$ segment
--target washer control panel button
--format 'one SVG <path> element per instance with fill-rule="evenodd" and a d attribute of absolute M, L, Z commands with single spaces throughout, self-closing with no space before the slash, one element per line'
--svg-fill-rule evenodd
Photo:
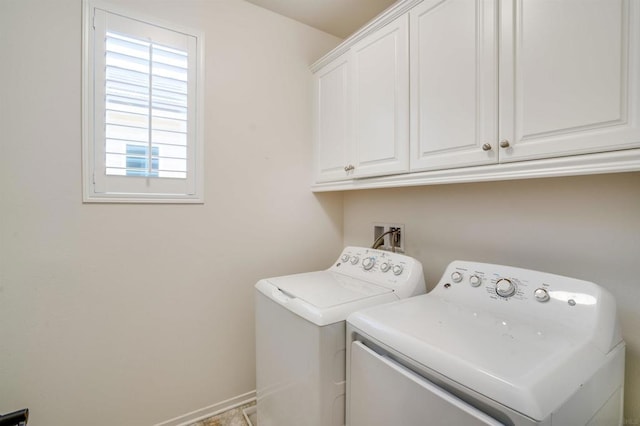
<path fill-rule="evenodd" d="M 403 270 L 404 269 L 402 265 L 394 265 L 392 269 L 394 274 L 397 275 L 398 275 L 402 274 Z"/>
<path fill-rule="evenodd" d="M 368 257 L 363 260 L 363 267 L 365 270 L 369 270 L 372 269 L 375 264 L 375 258 L 373 257 Z"/>

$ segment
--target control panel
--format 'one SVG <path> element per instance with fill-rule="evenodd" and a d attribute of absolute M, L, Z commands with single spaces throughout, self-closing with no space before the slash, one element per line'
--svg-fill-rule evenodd
<path fill-rule="evenodd" d="M 424 282 L 423 268 L 420 262 L 413 258 L 402 254 L 362 247 L 346 247 L 337 260 L 329 270 L 342 274 L 368 281 L 397 291 L 403 296 L 410 296 L 425 293 L 426 289 Z"/>
<path fill-rule="evenodd" d="M 433 292 L 444 295 L 448 298 L 452 298 L 478 305 L 494 302 L 520 305 L 520 310 L 528 304 L 547 305 L 551 303 L 559 303 L 568 307 L 596 305 L 605 291 L 594 283 L 552 274 L 507 266 L 463 261 L 455 261 L 450 264 Z"/>
<path fill-rule="evenodd" d="M 612 341 L 619 341 L 619 330 L 616 324 L 616 306 L 615 299 L 608 291 L 594 283 L 558 275 L 508 266 L 465 261 L 455 261 L 450 263 L 436 286 L 427 296 L 440 297 L 453 310 L 463 312 L 466 318 L 472 318 L 478 321 L 488 321 L 500 329 L 509 329 L 508 335 L 513 336 L 521 335 L 518 330 L 530 329 L 535 331 L 535 335 L 542 338 L 561 324 L 569 329 L 571 333 L 591 333 L 601 348 L 609 348 Z"/>
<path fill-rule="evenodd" d="M 496 300 L 522 300 L 531 299 L 541 303 L 548 302 L 551 298 L 550 292 L 556 290 L 560 292 L 567 278 L 534 271 L 495 265 L 459 261 L 450 266 L 441 281 L 444 288 L 449 289 L 454 284 L 465 285 L 470 288 L 484 288 L 484 295 Z M 572 305 L 571 299 L 567 299 L 567 304 Z M 555 283 L 553 289 L 551 283 Z"/>

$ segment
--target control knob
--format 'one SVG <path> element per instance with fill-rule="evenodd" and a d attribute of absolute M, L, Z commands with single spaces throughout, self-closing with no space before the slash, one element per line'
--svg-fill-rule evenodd
<path fill-rule="evenodd" d="M 470 276 L 469 281 L 469 283 L 472 285 L 470 286 L 476 287 L 480 286 L 482 282 L 482 278 L 480 276 L 473 274 L 475 275 Z"/>
<path fill-rule="evenodd" d="M 385 262 L 381 264 L 380 268 L 382 272 L 386 272 L 390 270 L 392 266 L 391 263 L 387 262 Z"/>
<path fill-rule="evenodd" d="M 458 283 L 462 281 L 463 277 L 461 273 L 457 271 L 456 271 L 451 274 L 451 278 L 454 283 Z"/>
<path fill-rule="evenodd" d="M 403 271 L 403 266 L 401 265 L 394 265 L 392 270 L 395 275 L 400 275 Z"/>
<path fill-rule="evenodd" d="M 351 259 L 351 264 L 355 265 L 358 264 L 359 260 L 359 257 L 357 256 L 352 256 Z"/>
<path fill-rule="evenodd" d="M 341 258 L 341 260 L 344 264 L 345 263 L 349 260 L 350 256 L 347 254 L 343 254 Z"/>
<path fill-rule="evenodd" d="M 496 286 L 496 293 L 502 297 L 507 298 L 515 294 L 516 290 L 516 287 L 509 279 L 503 278 L 497 281 Z"/>
<path fill-rule="evenodd" d="M 550 297 L 547 290 L 543 288 L 537 288 L 534 292 L 534 296 L 538 302 L 544 302 L 549 301 Z"/>
<path fill-rule="evenodd" d="M 363 260 L 363 266 L 364 270 L 370 270 L 375 264 L 375 258 L 371 257 L 368 257 Z"/>

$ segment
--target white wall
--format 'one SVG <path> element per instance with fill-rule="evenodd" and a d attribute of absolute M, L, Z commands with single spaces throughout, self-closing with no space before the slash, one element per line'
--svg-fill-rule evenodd
<path fill-rule="evenodd" d="M 30 425 L 150 425 L 255 390 L 253 285 L 259 278 L 327 267 L 342 248 L 342 195 L 336 194 L 313 195 L 310 191 L 311 75 L 307 66 L 337 44 L 340 40 L 239 0 L 119 0 L 124 5 L 206 32 L 206 205 L 125 205 L 81 204 L 81 0 L 0 0 L 0 414 L 28 406 L 31 410 Z"/>
<path fill-rule="evenodd" d="M 343 209 L 342 194 L 310 194 L 311 83 L 308 65 L 337 44 L 339 40 L 239 0 L 117 0 L 176 23 L 203 29 L 206 35 L 206 166 L 206 205 L 90 205 L 81 203 L 80 98 L 81 0 L 0 0 L 0 275 L 0 413 L 30 406 L 30 425 L 150 425 L 254 390 L 253 285 L 258 278 L 327 267 L 342 247 Z M 404 222 L 408 253 L 423 261 L 430 286 L 435 284 L 448 261 L 457 258 L 509 264 L 592 280 L 609 289 L 616 296 L 627 346 L 626 418 L 640 420 L 640 285 L 636 268 L 640 261 L 640 173 L 349 192 L 344 195 L 344 244 L 371 244 L 371 221 Z"/>
<path fill-rule="evenodd" d="M 423 262 L 428 288 L 434 287 L 449 261 L 457 259 L 503 264 L 544 271 L 591 281 L 608 289 L 617 299 L 619 316 L 626 345 L 625 424 L 640 424 L 640 280 L 638 272 L 640 261 L 640 173 L 435 186 L 397 189 L 345 192 L 344 205 L 345 244 L 369 245 L 373 237 L 372 222 L 405 223 L 406 252 Z"/>

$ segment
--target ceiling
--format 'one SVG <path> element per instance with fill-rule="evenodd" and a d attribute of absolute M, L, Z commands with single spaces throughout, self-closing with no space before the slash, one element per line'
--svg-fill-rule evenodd
<path fill-rule="evenodd" d="M 249 2 L 308 25 L 341 38 L 346 38 L 396 1 L 394 0 L 246 0 Z"/>

